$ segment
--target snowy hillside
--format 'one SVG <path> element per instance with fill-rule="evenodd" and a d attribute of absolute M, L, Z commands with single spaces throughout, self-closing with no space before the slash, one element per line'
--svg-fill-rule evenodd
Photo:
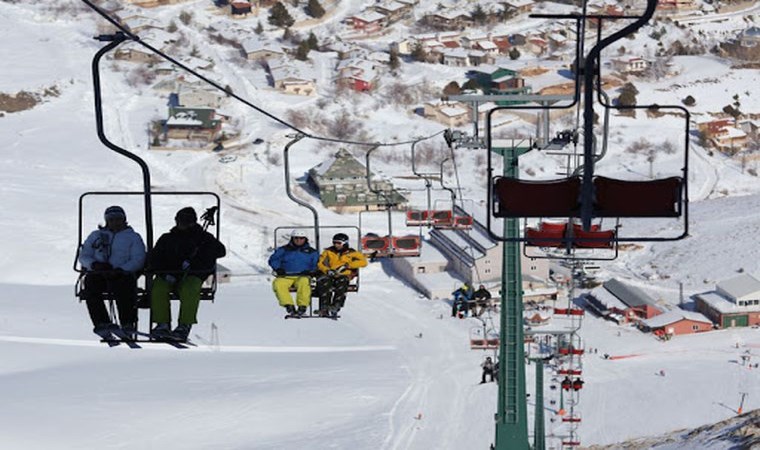
<path fill-rule="evenodd" d="M 145 85 L 129 85 L 134 68 L 121 62 L 105 61 L 103 71 L 106 132 L 113 141 L 137 153 L 149 164 L 155 190 L 210 190 L 222 196 L 221 237 L 229 251 L 222 263 L 233 271 L 232 282 L 220 285 L 215 303 L 201 305 L 200 320 L 190 337 L 198 346 L 180 350 L 163 344 L 108 347 L 94 339 L 85 308 L 73 296 L 78 197 L 86 191 L 134 191 L 142 189 L 139 167 L 102 146 L 95 133 L 90 60 L 101 44 L 91 37 L 107 27 L 78 3 L 62 0 L 51 8 L 37 8 L 25 2 L 0 2 L 0 42 L 7 62 L 0 77 L 0 93 L 33 92 L 41 101 L 30 109 L 0 116 L 0 201 L 5 211 L 0 217 L 0 360 L 0 447 L 12 449 L 166 448 L 285 449 L 486 449 L 493 440 L 497 385 L 480 385 L 480 364 L 489 353 L 469 350 L 468 333 L 479 321 L 452 319 L 447 302 L 425 300 L 396 277 L 388 264 L 374 263 L 362 272 L 360 292 L 351 295 L 339 321 L 284 319 L 271 291 L 267 259 L 276 228 L 310 224 L 310 214 L 286 198 L 281 155 L 288 130 L 238 103 L 227 102 L 224 110 L 237 117 L 241 142 L 221 154 L 201 151 L 148 151 L 147 123 L 165 115 L 167 98 Z M 738 363 L 744 353 L 760 359 L 760 334 L 757 329 L 732 329 L 659 341 L 634 329 L 588 317 L 581 332 L 585 345 L 599 350 L 584 359 L 585 386 L 577 408 L 584 421 L 578 432 L 583 445 L 604 445 L 702 426 L 735 417 L 741 393 L 748 393 L 743 410 L 760 409 L 760 372 Z M 715 282 L 739 272 L 760 272 L 754 244 L 760 222 L 760 184 L 738 161 L 707 152 L 693 141 L 690 165 L 690 237 L 680 242 L 647 244 L 603 265 L 602 275 L 622 277 L 675 305 L 679 281 L 688 295 L 712 289 Z M 413 104 L 393 104 L 383 90 L 377 95 L 350 93 L 335 98 L 328 82 L 314 98 L 289 96 L 266 89 L 256 69 L 230 50 L 205 38 L 200 30 L 225 23 L 208 0 L 198 0 L 145 11 L 164 23 L 190 7 L 197 11 L 190 26 L 179 25 L 193 45 L 216 62 L 214 79 L 279 117 L 296 110 L 328 121 L 342 113 L 350 114 L 369 138 L 390 143 L 439 132 L 444 126 L 408 112 L 461 73 L 440 65 L 406 62 L 397 76 L 383 75 L 386 87 L 400 80 L 421 86 Z M 724 59 L 687 56 L 674 58 L 682 69 L 678 76 L 639 84 L 642 102 L 666 97 L 671 104 L 702 88 L 700 80 L 710 80 L 715 90 L 741 94 L 742 109 L 759 110 L 752 71 L 732 69 Z M 649 162 L 622 149 L 643 136 L 659 142 L 670 138 L 628 118 L 618 117 L 613 138 L 616 144 L 603 168 L 611 173 L 647 173 Z M 672 438 L 672 449 L 732 447 L 731 422 L 687 436 L 679 434 L 627 447 L 645 448 Z M 479 201 L 484 198 L 484 154 L 461 149 L 456 153 L 464 196 Z M 102 221 L 103 207 L 122 203 L 135 230 L 145 233 L 140 200 L 115 196 L 86 203 L 83 226 L 89 230 Z M 294 180 L 333 153 L 335 147 L 307 139 L 292 148 L 291 171 Z M 410 176 L 407 146 L 380 149 L 372 167 L 391 177 Z M 208 206 L 206 199 L 156 198 L 154 223 L 157 235 L 171 227 L 174 211 L 190 203 L 198 209 Z M 330 213 L 298 186 L 295 193 L 319 208 L 322 223 L 357 226 L 357 215 Z M 327 81 L 336 55 L 313 51 L 312 60 Z M 543 155 L 529 155 L 523 168 L 541 171 L 558 164 Z M 359 11 L 361 2 L 344 2 L 323 33 L 339 25 L 339 17 Z M 423 203 L 425 194 L 418 180 L 395 178 L 412 192 L 412 202 Z M 695 112 L 703 114 L 726 103 L 700 93 Z M 557 420 L 547 422 L 548 444 L 556 446 L 566 429 Z M 523 123 L 499 131 L 532 134 L 533 128 Z M 678 161 L 662 156 L 656 170 L 669 171 Z M 253 18 L 235 24 L 235 29 L 256 26 Z M 546 406 L 547 419 L 557 419 L 555 407 Z M 385 38 L 366 43 L 386 50 Z M 635 357 L 605 361 L 601 354 Z M 528 366 L 528 385 L 533 391 L 533 366 Z M 546 400 L 557 400 L 556 390 L 546 390 Z M 149 321 L 147 311 L 140 311 L 142 327 Z M 735 420 L 757 420 L 755 412 Z M 274 40 L 277 32 L 267 29 L 263 35 Z M 384 226 L 383 217 L 367 226 Z M 265 144 L 247 144 L 260 137 Z"/>

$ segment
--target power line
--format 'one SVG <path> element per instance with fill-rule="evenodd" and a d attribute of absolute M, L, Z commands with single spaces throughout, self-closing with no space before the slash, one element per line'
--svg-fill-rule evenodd
<path fill-rule="evenodd" d="M 278 123 L 302 135 L 306 138 L 328 142 L 367 146 L 392 146 L 405 145 L 433 138 L 442 132 L 438 132 L 432 135 L 420 138 L 397 142 L 370 142 L 346 140 L 315 135 L 307 132 L 256 105 L 234 93 L 227 90 L 219 84 L 183 64 L 174 58 L 145 42 L 137 35 L 129 30 L 123 25 L 103 11 L 90 0 L 82 0 L 87 6 L 118 29 L 124 36 L 113 36 L 117 39 L 125 40 L 129 39 L 141 45 L 150 51 L 195 76 L 201 80 L 253 109 Z"/>

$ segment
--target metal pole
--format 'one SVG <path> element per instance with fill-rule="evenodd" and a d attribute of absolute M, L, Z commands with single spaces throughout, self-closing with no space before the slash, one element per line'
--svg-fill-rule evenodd
<path fill-rule="evenodd" d="M 283 154 L 285 183 L 286 193 L 288 197 L 296 203 L 308 209 L 312 212 L 314 220 L 315 248 L 320 249 L 319 222 L 318 211 L 310 204 L 294 196 L 291 190 L 290 183 L 289 153 L 290 147 L 306 136 L 302 134 L 296 134 L 290 142 L 285 146 Z"/>
<path fill-rule="evenodd" d="M 534 443 L 533 450 L 545 450 L 546 446 L 544 408 L 544 397 L 543 393 L 544 381 L 544 361 L 541 357 L 534 360 L 536 362 L 535 367 L 536 372 L 535 377 L 535 400 L 534 423 Z"/>
<path fill-rule="evenodd" d="M 144 210 L 146 226 L 146 243 L 148 251 L 152 250 L 153 244 L 152 210 L 151 191 L 150 173 L 148 167 L 144 160 L 127 150 L 118 146 L 109 140 L 106 135 L 104 130 L 101 86 L 99 65 L 101 60 L 104 55 L 115 48 L 128 38 L 126 34 L 119 32 L 109 35 L 100 35 L 94 38 L 108 43 L 95 54 L 91 66 L 93 79 L 95 115 L 97 132 L 98 137 L 105 146 L 119 154 L 125 156 L 134 161 L 140 166 L 143 176 Z"/>

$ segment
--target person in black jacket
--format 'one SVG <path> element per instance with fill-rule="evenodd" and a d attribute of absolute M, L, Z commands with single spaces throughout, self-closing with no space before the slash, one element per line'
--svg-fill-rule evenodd
<path fill-rule="evenodd" d="M 150 334 L 157 339 L 171 338 L 182 341 L 186 341 L 193 324 L 197 323 L 197 313 L 199 306 L 201 289 L 203 281 L 215 272 L 217 258 L 225 257 L 226 247 L 197 223 L 197 214 L 193 208 L 187 207 L 178 211 L 175 217 L 176 226 L 161 236 L 148 256 L 148 267 L 155 275 L 151 292 L 151 318 L 157 324 Z M 170 293 L 173 289 L 180 299 L 178 326 L 171 332 Z"/>

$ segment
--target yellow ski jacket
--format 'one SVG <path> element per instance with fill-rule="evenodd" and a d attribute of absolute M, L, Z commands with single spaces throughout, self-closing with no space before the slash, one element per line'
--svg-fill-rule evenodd
<path fill-rule="evenodd" d="M 332 246 L 323 250 L 319 258 L 317 265 L 319 272 L 326 273 L 331 270 L 335 270 L 343 266 L 344 268 L 340 273 L 351 278 L 359 268 L 366 267 L 368 263 L 365 256 L 360 252 L 347 246 L 339 250 Z"/>

